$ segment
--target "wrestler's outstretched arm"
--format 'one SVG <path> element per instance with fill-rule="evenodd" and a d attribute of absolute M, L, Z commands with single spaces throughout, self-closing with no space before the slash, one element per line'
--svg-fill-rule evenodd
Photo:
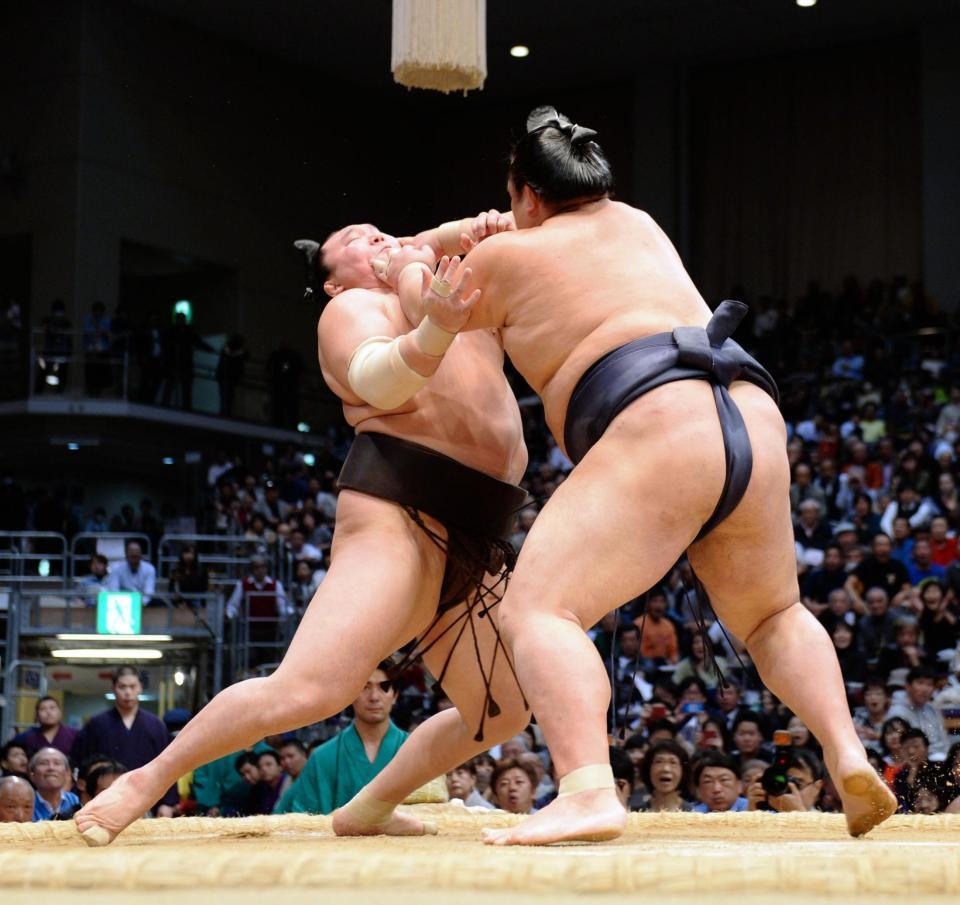
<path fill-rule="evenodd" d="M 438 257 L 445 255 L 452 256 L 465 254 L 486 238 L 502 232 L 516 230 L 516 224 L 512 213 L 490 209 L 475 216 L 447 222 L 437 227 L 422 231 L 414 236 L 400 238 L 401 245 L 430 246 Z"/>

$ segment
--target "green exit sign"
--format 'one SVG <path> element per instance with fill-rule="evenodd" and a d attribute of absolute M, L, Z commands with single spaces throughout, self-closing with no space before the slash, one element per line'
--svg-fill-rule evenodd
<path fill-rule="evenodd" d="M 141 630 L 142 600 L 140 592 L 117 592 L 101 591 L 98 596 L 97 617 L 97 631 L 102 634 L 117 635 L 138 635 Z"/>

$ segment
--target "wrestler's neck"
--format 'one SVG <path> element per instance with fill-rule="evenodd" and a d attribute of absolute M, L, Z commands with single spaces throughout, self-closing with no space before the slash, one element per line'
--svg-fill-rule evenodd
<path fill-rule="evenodd" d="M 534 220 L 534 225 L 541 225 L 567 214 L 592 214 L 603 210 L 611 204 L 611 200 L 607 195 L 600 198 L 582 198 L 551 205 L 541 201 L 541 208 Z"/>

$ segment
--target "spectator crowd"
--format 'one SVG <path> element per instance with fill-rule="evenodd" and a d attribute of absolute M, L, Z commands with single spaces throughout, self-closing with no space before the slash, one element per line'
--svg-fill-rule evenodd
<path fill-rule="evenodd" d="M 813 283 L 793 307 L 769 298 L 758 299 L 739 338 L 778 378 L 787 428 L 797 567 L 802 603 L 817 617 L 836 649 L 854 722 L 874 765 L 897 795 L 903 813 L 960 813 L 960 491 L 960 347 L 954 341 L 958 324 L 939 314 L 921 286 L 899 279 L 862 288 L 851 278 L 832 296 Z M 710 612 L 698 613 L 690 564 L 682 559 L 655 587 L 609 614 L 589 632 L 611 675 L 611 760 L 623 804 L 633 811 L 837 810 L 840 806 L 815 738 L 762 684 L 739 638 L 731 637 Z M 421 669 L 397 678 L 383 663 L 353 706 L 351 716 L 263 742 L 195 771 L 170 805 L 180 813 L 235 814 L 299 811 L 329 813 L 384 767 L 417 723 L 450 703 Z M 309 454 L 291 449 L 253 464 L 220 449 L 208 466 L 206 507 L 197 517 L 206 533 L 249 540 L 271 564 L 282 562 L 286 584 L 264 573 L 255 554 L 248 579 L 231 593 L 234 613 L 243 594 L 267 593 L 284 615 L 302 612 L 324 577 L 336 521 L 336 473 L 350 442 L 346 434 L 332 428 L 323 448 Z M 556 795 L 556 776 L 535 724 L 528 731 L 447 774 L 448 792 L 467 806 L 530 813 Z M 31 814 L 38 820 L 69 810 L 68 790 L 53 794 L 68 765 L 52 754 L 51 717 L 38 712 L 38 731 L 49 743 L 34 750 L 15 741 L 3 749 L 3 771 L 18 780 L 0 787 L 0 814 L 14 813 L 29 781 L 39 798 Z M 521 405 L 532 464 L 524 481 L 532 502 L 518 515 L 512 542 L 519 549 L 539 512 L 572 467 L 548 435 L 537 405 Z M 90 778 L 92 749 L 74 744 L 65 756 L 73 754 L 77 800 L 96 792 L 111 777 Z M 772 793 L 763 775 L 789 733 L 788 786 Z M 202 563 L 187 549 L 177 572 L 183 598 L 200 591 Z M 111 754 L 114 771 L 137 766 Z M 520 399 L 527 394 L 518 375 L 509 375 Z"/>

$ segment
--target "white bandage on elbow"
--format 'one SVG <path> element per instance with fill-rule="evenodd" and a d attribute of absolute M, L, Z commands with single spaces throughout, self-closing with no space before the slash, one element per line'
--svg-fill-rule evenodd
<path fill-rule="evenodd" d="M 397 408 L 408 400 L 430 380 L 413 370 L 403 359 L 399 350 L 400 339 L 381 336 L 367 339 L 356 348 L 348 366 L 347 376 L 350 387 L 359 397 L 372 406 L 387 411 Z"/>

